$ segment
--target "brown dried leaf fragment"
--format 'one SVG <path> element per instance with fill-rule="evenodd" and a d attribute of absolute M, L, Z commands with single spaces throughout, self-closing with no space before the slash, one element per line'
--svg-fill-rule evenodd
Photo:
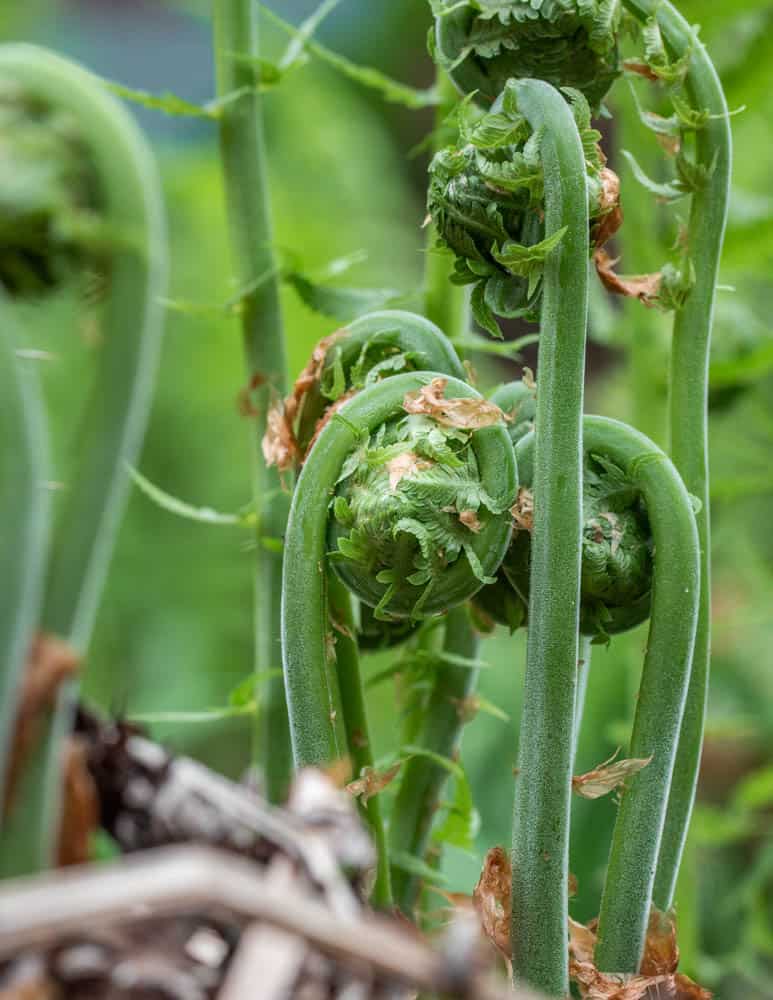
<path fill-rule="evenodd" d="M 394 493 L 403 478 L 410 477 L 421 470 L 429 468 L 431 463 L 422 459 L 413 452 L 409 451 L 397 456 L 386 464 L 386 468 L 389 478 L 390 491 Z"/>
<path fill-rule="evenodd" d="M 33 749 L 45 717 L 54 707 L 60 686 L 76 674 L 81 659 L 65 641 L 53 635 L 38 633 L 33 640 L 28 656 L 17 709 L 15 726 L 3 806 L 3 811 L 7 812 L 12 803 L 16 785 L 29 755 Z"/>
<path fill-rule="evenodd" d="M 619 261 L 612 258 L 603 248 L 599 247 L 594 251 L 594 262 L 598 276 L 604 286 L 610 293 L 638 299 L 647 307 L 654 307 L 658 300 L 662 278 L 661 271 L 650 274 L 631 276 L 618 275 L 613 269 Z"/>
<path fill-rule="evenodd" d="M 510 932 L 511 911 L 512 871 L 509 856 L 502 847 L 496 846 L 487 852 L 480 878 L 473 892 L 473 904 L 479 917 L 484 934 L 509 961 L 511 953 Z"/>
<path fill-rule="evenodd" d="M 672 915 L 663 913 L 653 906 L 650 916 L 644 952 L 640 969 L 641 974 L 647 976 L 657 976 L 675 973 L 678 967 L 680 954 L 677 942 L 676 925 Z"/>
<path fill-rule="evenodd" d="M 283 402 L 278 401 L 270 408 L 267 419 L 267 430 L 262 443 L 264 458 L 269 466 L 275 465 L 282 471 L 289 470 L 300 458 L 300 449 L 295 435 L 294 426 L 304 400 L 309 391 L 320 381 L 328 351 L 336 342 L 346 336 L 346 330 L 339 330 L 319 341 L 313 350 L 309 361 L 296 380 L 292 391 Z"/>
<path fill-rule="evenodd" d="M 641 76 L 653 82 L 659 82 L 659 78 L 657 75 L 647 63 L 634 60 L 625 60 L 623 63 L 623 69 L 627 73 Z"/>
<path fill-rule="evenodd" d="M 651 916 L 641 969 L 638 975 L 630 976 L 602 973 L 596 967 L 593 956 L 596 943 L 596 935 L 593 924 L 586 926 L 569 919 L 570 976 L 577 985 L 583 1000 L 711 1000 L 712 994 L 685 976 L 677 973 L 678 951 L 673 920 L 653 909 Z"/>
<path fill-rule="evenodd" d="M 643 770 L 651 761 L 653 757 L 627 759 L 616 761 L 617 751 L 613 756 L 598 767 L 582 775 L 572 777 L 572 790 L 581 797 L 588 799 L 597 799 L 622 786 L 628 778 Z"/>
<path fill-rule="evenodd" d="M 570 956 L 580 963 L 592 963 L 596 940 L 596 935 L 593 929 L 569 917 L 569 944 Z"/>
<path fill-rule="evenodd" d="M 619 230 L 624 220 L 620 197 L 620 180 L 617 174 L 605 166 L 601 172 L 602 189 L 599 203 L 601 216 L 593 235 L 595 246 L 600 248 Z"/>
<path fill-rule="evenodd" d="M 459 513 L 459 521 L 474 534 L 478 534 L 482 530 L 482 526 L 476 512 L 472 510 L 464 510 Z"/>
<path fill-rule="evenodd" d="M 513 517 L 516 529 L 526 531 L 532 533 L 534 526 L 534 499 L 532 491 L 525 487 L 520 487 L 517 494 L 516 501 L 510 511 Z"/>
<path fill-rule="evenodd" d="M 449 381 L 444 378 L 435 378 L 427 385 L 416 391 L 406 394 L 403 404 L 404 410 L 410 414 L 429 416 L 441 425 L 466 430 L 475 430 L 497 424 L 506 420 L 506 416 L 499 407 L 485 399 L 465 398 L 445 398 L 445 391 Z"/>
<path fill-rule="evenodd" d="M 88 766 L 88 748 L 83 738 L 73 737 L 66 744 L 64 762 L 62 811 L 58 841 L 57 860 L 60 866 L 84 864 L 90 860 L 91 837 L 99 824 L 99 801 L 97 788 Z"/>
<path fill-rule="evenodd" d="M 292 426 L 292 422 L 288 419 L 286 405 L 280 401 L 276 401 L 269 410 L 267 416 L 267 428 L 262 441 L 262 452 L 266 463 L 268 467 L 276 466 L 282 473 L 293 468 L 300 456 L 298 444 Z"/>
<path fill-rule="evenodd" d="M 314 432 L 301 458 L 301 463 L 305 461 L 321 433 L 325 427 L 332 419 L 335 414 L 356 394 L 356 390 L 350 390 L 342 395 L 338 400 L 326 407 L 324 412 L 317 422 L 315 426 Z"/>
<path fill-rule="evenodd" d="M 371 767 L 364 768 L 360 777 L 346 785 L 346 790 L 353 796 L 361 798 L 363 803 L 383 791 L 396 777 L 404 762 L 400 760 L 384 771 L 379 771 Z"/>

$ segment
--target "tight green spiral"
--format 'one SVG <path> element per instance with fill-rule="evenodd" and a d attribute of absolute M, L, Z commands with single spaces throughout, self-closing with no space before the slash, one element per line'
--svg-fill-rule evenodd
<path fill-rule="evenodd" d="M 479 103 L 488 106 L 494 101 L 510 78 L 531 78 L 543 80 L 557 87 L 571 87 L 581 91 L 594 108 L 600 104 L 620 72 L 617 38 L 622 13 L 621 0 L 462 0 L 435 0 L 433 6 L 436 16 L 436 44 L 439 61 L 450 73 L 458 87 L 465 93 L 476 91 Z"/>
<path fill-rule="evenodd" d="M 563 238 L 564 229 L 545 237 L 545 167 L 542 161 L 540 138 L 519 108 L 519 84 L 510 80 L 490 111 L 481 116 L 465 104 L 458 113 L 459 137 L 456 143 L 439 151 L 430 163 L 427 208 L 438 234 L 439 244 L 452 250 L 456 258 L 453 282 L 473 285 L 472 306 L 477 321 L 496 336 L 498 332 L 494 316 L 538 318 L 542 297 L 543 276 L 546 259 Z M 617 208 L 609 197 L 611 172 L 606 171 L 599 144 L 600 134 L 592 128 L 588 102 L 577 90 L 568 94 L 582 142 L 586 169 L 591 230 Z"/>
<path fill-rule="evenodd" d="M 440 412 L 435 416 L 428 405 L 426 414 L 410 412 L 379 426 L 349 458 L 339 477 L 329 538 L 337 574 L 362 601 L 374 608 L 375 619 L 414 619 L 443 610 L 491 582 L 507 543 L 507 513 L 512 490 L 503 435 L 499 434 L 502 468 L 484 465 L 475 445 L 476 428 L 504 422 L 496 409 L 480 399 L 477 412 L 470 406 L 469 426 L 448 425 Z M 445 380 L 437 379 L 427 388 L 438 391 L 406 398 L 406 410 L 445 391 Z M 451 597 L 445 577 L 453 569 L 459 579 Z"/>
<path fill-rule="evenodd" d="M 602 449 L 588 450 L 584 456 L 580 633 L 600 641 L 636 626 L 650 615 L 654 544 L 646 509 L 640 490 Z M 474 599 L 478 614 L 515 629 L 527 623 L 531 560 L 531 524 L 533 509 L 530 489 L 533 471 L 534 435 L 523 436 L 516 446 L 521 485 L 514 511 L 515 527 L 512 542 L 498 573 L 496 583 L 480 591 Z"/>

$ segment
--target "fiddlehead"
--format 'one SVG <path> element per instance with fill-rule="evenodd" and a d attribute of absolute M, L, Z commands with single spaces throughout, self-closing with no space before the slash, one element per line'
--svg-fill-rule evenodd
<path fill-rule="evenodd" d="M 654 550 L 650 627 L 630 746 L 631 758 L 651 758 L 647 767 L 628 782 L 621 795 L 601 909 L 596 959 L 600 969 L 617 972 L 638 972 L 650 912 L 655 875 L 691 669 L 700 594 L 700 556 L 697 527 L 692 502 L 676 469 L 665 455 L 645 436 L 619 422 L 599 417 L 587 417 L 584 422 L 584 448 L 587 455 L 601 456 L 621 471 L 630 487 L 638 491 L 646 509 Z M 528 466 L 527 448 L 518 449 Z"/>
<path fill-rule="evenodd" d="M 670 56 L 685 66 L 685 90 L 691 107 L 704 119 L 695 136 L 696 165 L 704 172 L 705 182 L 692 195 L 686 245 L 695 276 L 691 293 L 675 315 L 670 380 L 669 415 L 671 455 L 688 489 L 703 505 L 697 517 L 702 556 L 701 571 L 701 601 L 691 682 L 655 886 L 655 903 L 664 911 L 672 905 L 678 870 L 694 801 L 702 742 L 709 679 L 711 606 L 709 477 L 707 438 L 708 360 L 718 273 L 728 209 L 732 155 L 732 141 L 727 104 L 718 75 L 709 56 L 692 27 L 667 0 L 623 0 L 626 7 L 635 17 L 659 31 Z"/>
<path fill-rule="evenodd" d="M 606 455 L 589 452 L 586 444 L 583 471 L 583 521 L 580 608 L 580 633 L 599 642 L 637 626 L 649 617 L 651 598 L 653 539 L 639 489 L 626 476 L 623 470 Z M 521 468 L 519 497 L 514 508 L 514 535 L 494 585 L 482 589 L 474 599 L 477 608 L 495 621 L 514 629 L 527 624 L 531 560 L 530 532 L 533 526 L 533 498 L 531 490 L 533 438 L 521 435 L 516 446 L 516 455 L 530 455 Z M 491 400 L 504 401 L 505 392 L 501 390 Z"/>
<path fill-rule="evenodd" d="M 476 100 L 489 105 L 502 91 L 509 78 L 530 78 L 543 80 L 557 87 L 572 87 L 580 90 L 594 107 L 599 105 L 620 72 L 617 38 L 622 9 L 620 0 L 462 0 L 432 0 L 436 19 L 436 46 L 438 59 L 464 93 L 478 92 Z"/>
<path fill-rule="evenodd" d="M 427 205 L 441 245 L 450 248 L 456 256 L 453 282 L 473 285 L 472 306 L 477 321 L 495 335 L 499 335 L 494 316 L 539 318 L 545 260 L 564 235 L 562 229 L 547 235 L 545 224 L 546 180 L 539 129 L 531 123 L 518 103 L 523 84 L 510 80 L 490 111 L 481 117 L 464 108 L 460 112 L 459 142 L 438 152 L 431 162 Z M 617 219 L 617 178 L 606 168 L 599 144 L 600 134 L 591 127 L 590 110 L 581 93 L 571 93 L 572 108 L 583 146 L 590 226 L 603 242 L 616 228 L 609 223 Z"/>
<path fill-rule="evenodd" d="M 132 119 L 93 76 L 74 64 L 28 44 L 0 46 L 0 75 L 6 91 L 23 96 L 23 106 L 48 109 L 53 120 L 61 116 L 75 125 L 78 148 L 89 163 L 86 173 L 94 176 L 97 192 L 98 230 L 105 238 L 97 261 L 89 260 L 107 279 L 100 320 L 105 340 L 99 351 L 97 377 L 79 445 L 80 461 L 55 531 L 43 603 L 41 627 L 66 638 L 80 655 L 88 645 L 127 490 L 126 463 L 134 464 L 144 432 L 159 350 L 163 310 L 160 300 L 165 286 L 167 267 L 165 226 L 159 182 L 152 157 Z M 40 741 L 41 753 L 48 753 L 47 782 L 39 784 L 37 812 L 38 829 L 53 832 L 58 805 L 59 766 L 58 743 L 52 733 L 68 729 L 71 697 L 65 697 L 48 736 Z M 45 845 L 42 855 L 24 859 L 28 869 L 48 862 Z M 82 251 L 79 245 L 74 258 L 64 254 L 70 267 Z M 60 272 L 58 265 L 45 269 L 51 276 Z"/>
<path fill-rule="evenodd" d="M 339 715 L 340 706 L 334 654 L 325 598 L 326 563 L 330 550 L 342 553 L 335 561 L 338 574 L 361 588 L 358 596 L 399 618 L 434 613 L 463 602 L 483 585 L 479 577 L 495 571 L 509 541 L 509 509 L 515 490 L 515 466 L 513 449 L 503 425 L 474 389 L 457 379 L 421 372 L 397 375 L 372 386 L 347 401 L 322 430 L 301 471 L 293 498 L 285 550 L 283 621 L 283 655 L 296 765 L 317 764 L 336 759 L 346 752 Z M 396 516 L 390 530 L 392 545 L 379 550 L 380 581 L 362 577 L 357 569 L 360 560 L 369 565 L 372 553 L 358 550 L 355 541 L 336 550 L 331 543 L 352 535 L 344 505 L 352 507 L 338 491 L 351 477 L 363 475 L 363 484 L 372 468 L 385 478 L 378 490 Z M 403 516 L 402 497 L 411 498 L 417 480 L 420 494 L 448 493 L 447 481 L 462 469 L 466 478 L 464 499 L 479 505 L 481 523 L 479 532 L 462 524 L 460 512 L 434 511 L 437 523 L 445 530 L 448 518 L 455 517 L 471 540 L 457 546 L 449 545 L 442 557 L 422 546 L 431 522 Z M 463 420 L 484 412 L 488 425 L 472 429 L 448 426 L 448 414 L 455 411 Z M 428 399 L 439 408 L 435 415 L 419 416 L 409 413 L 419 399 Z M 435 432 L 431 445 L 420 462 L 412 448 Z M 396 578 L 396 566 L 409 569 L 415 582 Z M 388 485 L 391 465 L 394 486 Z"/>
<path fill-rule="evenodd" d="M 517 487 L 514 454 L 504 426 L 473 388 L 455 378 L 422 372 L 399 374 L 376 383 L 349 398 L 325 424 L 306 458 L 293 497 L 285 544 L 282 615 L 283 663 L 295 766 L 320 765 L 349 754 L 358 768 L 372 764 L 363 703 L 347 593 L 338 579 L 330 579 L 329 552 L 337 550 L 350 572 L 336 572 L 346 582 L 353 572 L 359 598 L 378 604 L 382 613 L 408 618 L 447 608 L 463 601 L 482 585 L 475 572 L 491 573 L 506 550 L 510 529 L 506 512 Z M 448 466 L 456 474 L 461 468 L 479 477 L 468 485 L 471 493 L 486 497 L 486 512 L 479 536 L 469 527 L 470 542 L 440 556 L 422 546 L 422 532 L 430 530 L 432 517 L 419 510 L 413 518 L 401 517 L 400 496 L 410 498 L 416 475 L 424 481 L 433 468 L 441 484 Z M 380 580 L 371 581 L 358 564 L 370 564 L 371 553 L 352 542 L 352 506 L 338 491 L 356 476 L 366 508 L 369 470 L 387 478 L 379 495 L 395 517 L 387 533 L 381 514 L 378 521 L 392 541 L 379 549 Z M 377 799 L 371 799 L 366 810 L 380 848 L 378 883 L 381 903 L 388 900 L 388 870 Z M 449 413 L 485 424 L 479 430 L 448 426 Z M 439 409 L 428 416 L 410 414 L 418 400 L 430 398 Z M 423 578 L 420 583 L 399 579 L 396 572 L 408 566 Z M 413 449 L 424 438 L 433 444 L 419 461 Z M 451 513 L 438 510 L 434 516 L 442 526 Z M 337 632 L 341 636 L 343 661 L 339 664 Z"/>
<path fill-rule="evenodd" d="M 263 447 L 266 460 L 284 470 L 302 462 L 317 433 L 333 407 L 358 391 L 399 372 L 423 370 L 437 371 L 464 380 L 467 375 L 451 343 L 436 325 L 416 314 L 398 310 L 385 310 L 366 315 L 324 339 L 315 347 L 309 362 L 296 381 L 291 394 L 273 409 Z"/>

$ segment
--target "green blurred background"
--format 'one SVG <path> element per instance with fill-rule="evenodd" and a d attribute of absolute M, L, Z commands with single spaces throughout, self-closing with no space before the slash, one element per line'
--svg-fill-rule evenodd
<path fill-rule="evenodd" d="M 773 547 L 773 199 L 773 4 L 764 0 L 683 0 L 680 7 L 700 28 L 722 75 L 731 109 L 747 108 L 735 118 L 735 179 L 712 359 L 711 438 L 714 509 L 714 658 L 710 714 L 700 793 L 677 901 L 684 969 L 727 999 L 773 997 Z M 368 256 L 342 279 L 348 284 L 396 288 L 409 297 L 422 282 L 425 155 L 410 153 L 432 127 L 432 112 L 396 109 L 312 59 L 266 98 L 267 129 L 277 246 L 296 253 L 311 274 L 342 255 L 365 250 Z M 86 694 L 117 713 L 194 711 L 224 704 L 252 665 L 250 540 L 237 529 L 207 527 L 175 518 L 135 491 L 123 527 L 87 668 Z M 238 323 L 212 309 L 193 316 L 170 311 L 160 379 L 140 469 L 158 486 L 190 502 L 232 512 L 249 501 L 249 426 L 236 407 L 243 376 Z M 29 0 L 0 9 L 0 37 L 44 43 L 117 82 L 203 102 L 214 92 L 207 4 L 149 0 Z M 210 123 L 138 110 L 161 162 L 172 237 L 172 298 L 210 305 L 225 302 L 233 293 L 214 128 Z M 595 288 L 588 365 L 588 409 L 629 420 L 663 443 L 669 318 L 635 304 L 612 303 Z M 321 41 L 343 54 L 420 87 L 433 80 L 425 45 L 430 16 L 424 0 L 345 0 L 320 30 Z M 42 311 L 24 309 L 27 343 L 57 355 L 42 371 L 54 419 L 55 478 L 65 483 L 78 440 L 78 403 L 87 395 L 95 340 L 84 304 L 63 293 Z M 621 174 L 627 223 L 615 249 L 627 274 L 658 268 L 677 235 L 679 211 L 656 209 L 619 154 L 629 148 L 653 175 L 663 171 L 664 158 L 652 135 L 641 126 L 627 86 L 621 81 L 609 101 L 616 118 L 602 125 L 611 165 Z M 509 841 L 517 728 L 483 713 L 467 727 L 462 753 L 481 817 L 477 856 L 450 851 L 444 864 L 451 889 L 470 892 L 487 847 Z M 595 649 L 578 769 L 589 770 L 627 741 L 646 629 Z M 613 801 L 577 802 L 571 867 L 580 882 L 572 913 L 583 921 L 595 914 L 614 815 Z M 244 772 L 249 760 L 249 719 L 155 726 L 154 735 L 235 776 Z M 482 694 L 517 721 L 524 654 L 522 638 L 500 633 L 483 645 Z M 335 325 L 313 314 L 288 290 L 284 297 L 292 374 L 300 369 L 312 346 Z M 370 689 L 370 706 L 380 752 L 388 751 L 397 708 L 388 682 Z M 483 383 L 519 376 L 520 364 L 480 360 Z M 315 7 L 313 0 L 274 0 L 273 9 L 296 24 Z M 267 55 L 280 53 L 286 38 L 266 27 Z M 657 110 L 656 94 L 639 89 L 648 107 Z M 371 675 L 384 666 L 383 657 L 365 663 Z"/>

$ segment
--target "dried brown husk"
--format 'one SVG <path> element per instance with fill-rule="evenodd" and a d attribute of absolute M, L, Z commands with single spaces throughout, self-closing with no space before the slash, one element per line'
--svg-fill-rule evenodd
<path fill-rule="evenodd" d="M 406 394 L 403 404 L 404 410 L 410 414 L 429 416 L 441 425 L 466 430 L 476 430 L 506 421 L 507 417 L 499 407 L 485 399 L 465 397 L 461 398 L 446 398 L 445 391 L 448 385 L 448 379 L 438 377 L 418 390 Z"/>

